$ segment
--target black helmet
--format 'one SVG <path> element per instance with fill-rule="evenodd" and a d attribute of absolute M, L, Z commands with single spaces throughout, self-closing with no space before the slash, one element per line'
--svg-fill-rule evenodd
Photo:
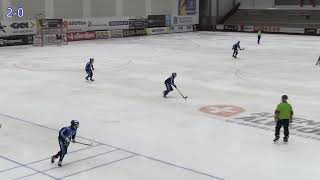
<path fill-rule="evenodd" d="M 172 74 L 173 77 L 176 77 L 177 75 L 176 71 L 175 73 L 174 71 Z"/>
<path fill-rule="evenodd" d="M 287 100 L 288 98 L 288 96 L 287 95 L 283 95 L 282 98 L 283 100 Z"/>
<path fill-rule="evenodd" d="M 94 58 L 90 58 L 90 62 L 93 62 L 94 60 Z"/>
<path fill-rule="evenodd" d="M 72 120 L 71 123 L 71 127 L 75 129 L 79 128 L 79 122 L 76 120 Z"/>

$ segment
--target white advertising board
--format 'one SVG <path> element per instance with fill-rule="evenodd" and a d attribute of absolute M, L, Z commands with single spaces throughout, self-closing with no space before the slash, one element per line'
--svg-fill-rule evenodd
<path fill-rule="evenodd" d="M 31 35 L 36 34 L 37 30 L 36 23 L 36 21 L 0 21 L 0 37 L 10 36 L 21 35 Z"/>

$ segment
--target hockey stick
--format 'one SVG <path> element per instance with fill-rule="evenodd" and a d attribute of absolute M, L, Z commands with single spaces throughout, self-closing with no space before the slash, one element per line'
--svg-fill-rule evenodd
<path fill-rule="evenodd" d="M 186 100 L 188 97 L 189 96 L 184 96 L 176 86 L 175 87 L 182 97 L 183 98 Z"/>
<path fill-rule="evenodd" d="M 89 144 L 81 142 L 76 141 L 75 143 L 84 145 L 89 146 L 93 146 L 93 144 L 91 143 Z"/>

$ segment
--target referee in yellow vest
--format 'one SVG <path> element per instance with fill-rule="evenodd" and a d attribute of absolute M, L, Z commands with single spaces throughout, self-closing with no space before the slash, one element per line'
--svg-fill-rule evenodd
<path fill-rule="evenodd" d="M 276 124 L 275 133 L 275 137 L 274 141 L 275 141 L 279 140 L 280 136 L 280 130 L 283 125 L 284 128 L 284 142 L 288 142 L 289 134 L 289 123 L 291 123 L 292 122 L 293 112 L 292 106 L 287 102 L 288 98 L 287 94 L 282 96 L 282 101 L 277 107 L 275 111 L 275 118 Z"/>
<path fill-rule="evenodd" d="M 260 31 L 259 29 L 257 33 L 258 41 L 257 41 L 259 45 L 260 43 L 260 39 L 261 41 L 262 34 L 261 29 Z"/>

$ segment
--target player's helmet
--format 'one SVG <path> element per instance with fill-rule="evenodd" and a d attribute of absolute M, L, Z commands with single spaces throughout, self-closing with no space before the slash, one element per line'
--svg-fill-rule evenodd
<path fill-rule="evenodd" d="M 94 58 L 90 58 L 90 62 L 94 62 Z"/>
<path fill-rule="evenodd" d="M 173 77 L 176 77 L 177 75 L 176 71 L 175 73 L 174 71 L 172 74 Z"/>
<path fill-rule="evenodd" d="M 76 120 L 72 120 L 71 122 L 71 126 L 74 130 L 75 129 L 79 128 L 79 122 Z"/>
<path fill-rule="evenodd" d="M 288 98 L 288 96 L 287 95 L 283 95 L 282 98 L 283 100 L 287 100 Z"/>

